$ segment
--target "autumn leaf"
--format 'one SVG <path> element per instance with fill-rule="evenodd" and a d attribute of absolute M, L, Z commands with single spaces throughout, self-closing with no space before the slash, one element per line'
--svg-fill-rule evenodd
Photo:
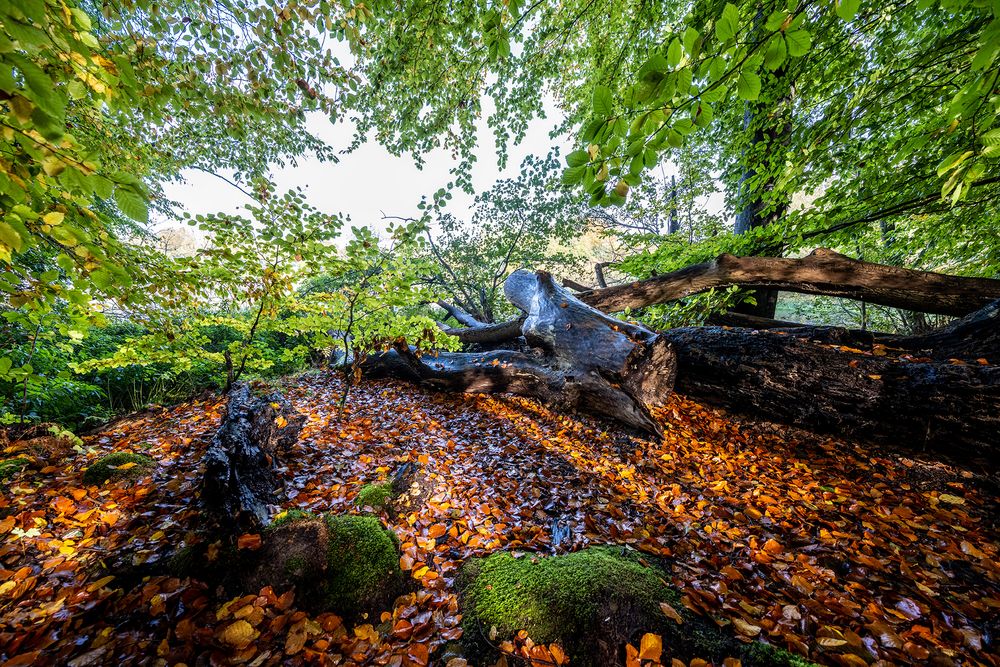
<path fill-rule="evenodd" d="M 640 660 L 649 660 L 659 662 L 661 657 L 663 648 L 662 643 L 662 639 L 660 635 L 651 633 L 645 633 L 641 640 L 638 656 Z"/>
<path fill-rule="evenodd" d="M 259 632 L 252 627 L 247 621 L 242 619 L 233 622 L 225 627 L 218 635 L 218 639 L 222 643 L 237 649 L 243 649 L 250 645 L 259 635 Z"/>
<path fill-rule="evenodd" d="M 665 602 L 661 602 L 660 607 L 663 613 L 669 618 L 674 621 L 678 624 L 682 624 L 684 622 L 681 616 L 673 606 Z"/>

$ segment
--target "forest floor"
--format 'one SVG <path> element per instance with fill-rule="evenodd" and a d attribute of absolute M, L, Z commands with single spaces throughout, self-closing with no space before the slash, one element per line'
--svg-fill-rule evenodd
<path fill-rule="evenodd" d="M 679 396 L 659 416 L 667 430 L 661 442 L 635 438 L 588 419 L 555 415 L 534 402 L 516 398 L 435 394 L 395 382 L 365 382 L 353 390 L 345 410 L 339 410 L 340 380 L 324 372 L 290 379 L 284 388 L 296 408 L 309 416 L 295 451 L 280 462 L 290 506 L 317 512 L 359 512 L 354 498 L 365 483 L 382 481 L 403 461 L 418 461 L 437 485 L 421 512 L 384 519 L 402 541 L 403 563 L 419 586 L 381 616 L 348 628 L 332 613 L 313 616 L 297 609 L 293 597 L 268 591 L 231 601 L 199 582 L 160 574 L 133 585 L 114 578 L 104 567 L 124 554 L 136 565 L 165 561 L 182 546 L 207 538 L 200 531 L 196 494 L 203 452 L 220 421 L 223 402 L 215 397 L 133 415 L 85 439 L 86 451 L 57 464 L 22 471 L 9 480 L 0 499 L 0 661 L 7 665 L 204 664 L 292 664 L 424 665 L 439 647 L 460 635 L 460 608 L 453 580 L 464 559 L 502 549 L 552 553 L 603 543 L 626 544 L 666 560 L 689 608 L 712 617 L 741 637 L 768 641 L 826 664 L 999 664 L 996 642 L 1000 627 L 1000 519 L 995 492 L 971 471 L 774 426 L 738 421 Z M 112 451 L 145 452 L 158 462 L 157 470 L 136 482 L 85 487 L 81 477 L 86 466 Z M 238 650 L 226 632 L 236 619 L 248 620 L 253 641 Z M 570 536 L 553 546 L 553 526 L 568 527 Z M 244 534 L 240 547 L 254 550 L 261 540 Z"/>

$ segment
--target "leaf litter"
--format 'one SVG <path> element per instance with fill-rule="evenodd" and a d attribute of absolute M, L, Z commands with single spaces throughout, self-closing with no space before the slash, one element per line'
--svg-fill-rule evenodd
<path fill-rule="evenodd" d="M 912 459 L 787 428 L 742 422 L 677 395 L 657 416 L 666 428 L 661 441 L 636 438 L 590 419 L 554 413 L 527 398 L 438 394 L 388 380 L 355 386 L 346 409 L 337 407 L 343 386 L 333 374 L 308 374 L 287 382 L 286 395 L 308 419 L 293 453 L 278 461 L 290 508 L 319 512 L 359 512 L 355 499 L 364 484 L 386 481 L 403 463 L 417 463 L 434 487 L 421 506 L 382 518 L 401 540 L 401 565 L 418 584 L 393 607 L 349 627 L 335 613 L 311 614 L 296 607 L 294 592 L 259 591 L 231 600 L 197 580 L 164 575 L 161 565 L 186 546 L 208 541 L 208 558 L 219 557 L 212 535 L 199 531 L 197 495 L 201 457 L 220 420 L 225 403 L 216 397 L 134 415 L 86 438 L 87 453 L 43 468 L 15 473 L 0 500 L 0 657 L 4 665 L 205 664 L 428 665 L 444 645 L 461 637 L 461 610 L 454 580 L 465 559 L 497 551 L 560 553 L 602 543 L 624 544 L 667 561 L 684 605 L 746 640 L 767 641 L 825 664 L 1000 664 L 994 642 L 1000 629 L 1000 568 L 995 496 L 966 471 L 924 476 Z M 85 487 L 81 477 L 86 466 L 114 450 L 144 453 L 156 459 L 156 470 L 134 482 Z M 523 633 L 498 640 L 505 664 L 568 665 L 568 647 L 536 645 Z M 627 665 L 679 664 L 656 634 L 639 632 L 625 653 Z M 132 582 L 116 576 L 111 565 L 123 561 L 155 573 Z M 248 533 L 237 540 L 240 549 L 257 549 L 261 536 Z M 462 667 L 465 659 L 455 656 L 447 664 Z"/>

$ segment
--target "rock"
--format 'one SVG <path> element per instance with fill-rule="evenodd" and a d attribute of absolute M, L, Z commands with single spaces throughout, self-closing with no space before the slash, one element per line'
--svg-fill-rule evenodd
<path fill-rule="evenodd" d="M 625 663 L 625 644 L 637 646 L 643 633 L 661 634 L 668 658 L 721 660 L 727 657 L 739 657 L 747 667 L 759 666 L 804 667 L 812 662 L 761 642 L 742 643 L 706 619 L 694 615 L 680 604 L 680 593 L 666 583 L 668 575 L 659 568 L 642 562 L 637 552 L 621 547 L 592 547 L 586 550 L 558 556 L 520 555 L 503 552 L 466 562 L 459 579 L 463 609 L 463 637 L 474 665 L 496 658 L 493 645 L 524 629 L 536 644 L 558 643 L 571 652 L 571 664 L 596 667 Z M 660 608 L 664 602 L 684 620 L 680 625 Z"/>
<path fill-rule="evenodd" d="M 102 458 L 87 468 L 83 475 L 83 484 L 99 486 L 109 480 L 120 481 L 124 480 L 133 481 L 138 479 L 155 469 L 156 463 L 150 456 L 128 452 L 115 452 Z"/>

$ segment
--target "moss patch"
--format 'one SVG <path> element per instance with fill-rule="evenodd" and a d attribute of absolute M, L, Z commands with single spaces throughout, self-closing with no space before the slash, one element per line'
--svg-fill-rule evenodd
<path fill-rule="evenodd" d="M 264 533 L 264 545 L 257 555 L 258 560 L 246 582 L 245 589 L 253 592 L 268 584 L 277 590 L 296 587 L 298 599 L 305 605 L 319 611 L 329 610 L 348 618 L 355 618 L 364 613 L 373 614 L 388 608 L 405 587 L 407 578 L 399 567 L 399 543 L 394 533 L 384 527 L 376 516 L 329 515 L 321 517 L 294 509 L 279 515 Z"/>
<path fill-rule="evenodd" d="M 368 484 L 362 487 L 357 496 L 355 502 L 360 508 L 369 507 L 373 509 L 380 510 L 388 505 L 393 496 L 392 484 L 389 482 L 377 484 Z"/>
<path fill-rule="evenodd" d="M 87 485 L 100 485 L 109 480 L 136 480 L 155 468 L 156 464 L 153 459 L 145 455 L 126 452 L 115 452 L 102 458 L 85 470 L 82 481 Z"/>
<path fill-rule="evenodd" d="M 328 569 L 323 594 L 325 607 L 347 616 L 385 606 L 391 603 L 401 590 L 405 578 L 399 566 L 399 544 L 395 534 L 383 527 L 379 519 L 371 516 L 329 515 L 325 518 L 329 533 L 327 560 Z"/>
<path fill-rule="evenodd" d="M 29 465 L 29 459 L 23 457 L 19 457 L 0 461 L 0 481 L 9 479 Z"/>
<path fill-rule="evenodd" d="M 666 583 L 666 575 L 660 570 L 640 563 L 638 553 L 618 547 L 594 547 L 580 552 L 550 557 L 526 555 L 517 558 L 506 552 L 467 562 L 460 579 L 465 614 L 463 637 L 475 658 L 488 658 L 491 650 L 484 638 L 496 627 L 498 638 L 508 637 L 523 628 L 536 643 L 559 642 L 573 653 L 573 664 L 598 666 L 623 662 L 625 643 L 635 644 L 645 631 L 661 634 L 671 657 L 719 660 L 725 657 L 743 657 L 745 665 L 805 666 L 812 663 L 763 643 L 746 646 L 705 619 L 695 617 L 680 604 L 678 592 Z M 676 608 L 686 622 L 679 625 L 665 616 L 659 607 L 662 601 Z"/>

